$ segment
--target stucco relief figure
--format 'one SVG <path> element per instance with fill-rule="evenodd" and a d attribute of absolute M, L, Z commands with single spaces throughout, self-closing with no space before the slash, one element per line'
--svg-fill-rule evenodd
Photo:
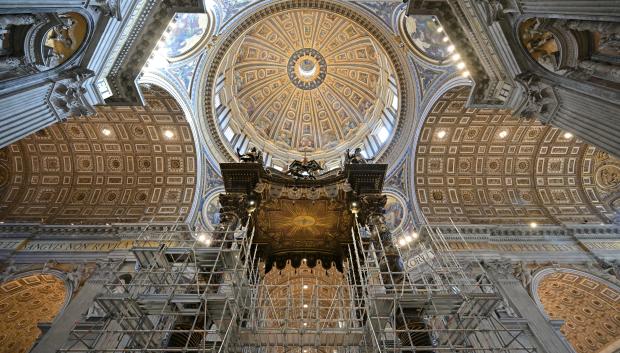
<path fill-rule="evenodd" d="M 520 112 L 521 115 L 528 117 L 535 117 L 540 119 L 544 122 L 552 117 L 546 115 L 552 114 L 557 103 L 552 88 L 542 83 L 537 76 L 528 74 L 519 77 L 520 82 L 525 86 L 525 100 Z"/>
<path fill-rule="evenodd" d="M 85 101 L 84 96 L 86 89 L 82 87 L 83 82 L 88 78 L 92 76 L 93 72 L 87 71 L 85 72 L 73 72 L 71 78 L 58 82 L 54 89 L 50 100 L 61 116 L 61 118 L 67 118 L 71 116 L 87 116 L 95 114 L 95 110 Z"/>
<path fill-rule="evenodd" d="M 45 70 L 56 67 L 72 57 L 78 50 L 81 46 L 86 36 L 87 28 L 86 20 L 80 15 L 76 13 L 69 13 L 61 16 L 62 24 L 54 27 L 47 32 L 45 36 L 45 41 L 43 47 L 43 63 L 36 66 L 40 70 Z"/>
<path fill-rule="evenodd" d="M 0 57 L 0 71 L 7 71 L 12 70 L 17 68 L 21 65 L 23 64 L 23 59 L 18 57 L 15 57 L 7 56 L 5 57 Z"/>
<path fill-rule="evenodd" d="M 73 271 L 68 273 L 67 274 L 67 280 L 73 284 L 73 292 L 77 291 L 86 275 L 86 268 L 84 264 L 82 264 L 84 263 L 77 265 Z"/>
<path fill-rule="evenodd" d="M 258 151 L 256 147 L 253 147 L 245 153 L 241 155 L 239 147 L 238 149 L 237 147 L 237 155 L 240 161 L 240 162 L 249 163 L 262 163 L 263 159 L 262 152 Z"/>
<path fill-rule="evenodd" d="M 541 23 L 539 19 L 530 19 L 522 24 L 520 34 L 522 42 L 532 58 L 540 64 L 540 65 L 553 72 L 558 71 L 559 65 L 560 49 L 555 35 L 551 32 L 540 29 Z"/>
<path fill-rule="evenodd" d="M 527 288 L 531 282 L 532 278 L 532 270 L 527 267 L 526 263 L 522 262 L 517 263 L 517 264 L 514 275 L 520 281 L 524 288 Z"/>
<path fill-rule="evenodd" d="M 597 183 L 602 189 L 609 190 L 614 190 L 620 188 L 620 169 L 618 166 L 609 164 L 603 166 L 597 171 L 596 178 Z"/>
<path fill-rule="evenodd" d="M 609 34 L 604 34 L 600 36 L 599 42 L 596 51 L 604 55 L 613 56 L 620 56 L 620 33 L 611 33 Z"/>
<path fill-rule="evenodd" d="M 15 266 L 15 261 L 11 259 L 8 264 L 0 275 L 0 283 L 3 282 L 15 272 L 16 272 L 17 268 L 16 264 Z"/>

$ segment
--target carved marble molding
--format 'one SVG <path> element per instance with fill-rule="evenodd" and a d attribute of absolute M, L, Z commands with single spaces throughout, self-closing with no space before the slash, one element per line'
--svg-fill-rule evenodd
<path fill-rule="evenodd" d="M 55 82 L 51 89 L 51 93 L 48 99 L 50 105 L 53 109 L 59 121 L 65 121 L 70 117 L 77 117 L 88 116 L 96 114 L 95 109 L 88 102 L 85 96 L 86 90 L 83 86 L 85 81 L 95 74 L 90 70 L 80 68 L 76 68 L 65 73 L 64 77 Z"/>
<path fill-rule="evenodd" d="M 102 69 L 102 76 L 106 77 L 114 95 L 109 100 L 110 102 L 135 104 L 141 102 L 136 80 L 143 66 L 157 44 L 161 35 L 176 12 L 204 12 L 204 1 L 194 0 L 183 0 L 179 1 L 167 0 L 141 0 L 129 16 L 116 44 L 112 49 L 106 63 Z"/>

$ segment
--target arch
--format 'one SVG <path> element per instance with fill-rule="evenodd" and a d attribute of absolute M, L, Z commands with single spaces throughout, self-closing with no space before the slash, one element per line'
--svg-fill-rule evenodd
<path fill-rule="evenodd" d="M 581 271 L 565 268 L 547 268 L 536 273 L 533 278 L 530 289 L 536 303 L 545 316 L 554 320 L 563 320 L 564 323 L 560 329 L 577 353 L 589 353 L 610 352 L 620 342 L 620 287 L 603 279 Z"/>
<path fill-rule="evenodd" d="M 145 107 L 98 107 L 96 115 L 85 118 L 76 118 L 60 124 L 53 125 L 13 144 L 0 151 L 0 218 L 9 222 L 38 222 L 53 224 L 85 223 L 100 224 L 119 222 L 175 221 L 188 215 L 195 196 L 197 154 L 192 132 L 181 108 L 169 94 L 159 87 L 144 91 Z"/>
<path fill-rule="evenodd" d="M 62 311 L 69 301 L 71 296 L 71 289 L 55 270 L 44 273 L 24 273 L 0 284 L 0 316 L 4 319 L 0 320 L 0 353 L 24 353 L 28 352 L 41 333 L 37 326 L 39 323 L 50 322 Z"/>
<path fill-rule="evenodd" d="M 614 218 L 614 212 L 606 201 L 620 190 L 620 170 L 615 159 L 554 127 L 544 126 L 536 121 L 514 118 L 508 110 L 467 108 L 469 87 L 455 87 L 446 92 L 432 106 L 422 126 L 415 148 L 414 175 L 415 195 L 422 213 L 433 223 L 448 223 L 450 218 L 462 224 L 575 223 L 593 223 L 608 222 Z"/>

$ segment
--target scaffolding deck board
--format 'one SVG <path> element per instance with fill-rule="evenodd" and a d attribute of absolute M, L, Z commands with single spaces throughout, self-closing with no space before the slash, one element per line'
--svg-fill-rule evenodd
<path fill-rule="evenodd" d="M 313 330 L 305 329 L 293 329 L 262 328 L 258 329 L 241 329 L 239 333 L 239 343 L 244 346 L 315 346 L 332 347 L 359 346 L 364 338 L 364 334 L 363 329 L 350 329 L 346 330 L 340 329 L 328 329 Z"/>

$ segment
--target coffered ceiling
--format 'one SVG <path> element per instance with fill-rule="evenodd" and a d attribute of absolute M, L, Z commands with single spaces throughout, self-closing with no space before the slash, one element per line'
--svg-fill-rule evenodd
<path fill-rule="evenodd" d="M 545 223 L 594 223 L 607 222 L 615 216 L 614 206 L 620 196 L 620 163 L 606 153 L 589 146 L 573 136 L 551 126 L 546 126 L 534 121 L 515 118 L 508 111 L 470 108 L 465 107 L 470 88 L 462 87 L 449 90 L 433 106 L 422 128 L 416 148 L 415 171 L 416 196 L 422 211 L 430 222 L 447 223 L 451 219 L 458 223 L 488 224 Z"/>
<path fill-rule="evenodd" d="M 181 109 L 169 94 L 158 88 L 144 89 L 146 106 L 113 106 L 98 107 L 95 116 L 70 119 L 66 122 L 53 125 L 5 148 L 0 151 L 0 221 L 39 222 L 53 224 L 101 224 L 118 222 L 175 221 L 186 217 L 193 201 L 196 181 L 196 153 L 192 133 Z"/>

